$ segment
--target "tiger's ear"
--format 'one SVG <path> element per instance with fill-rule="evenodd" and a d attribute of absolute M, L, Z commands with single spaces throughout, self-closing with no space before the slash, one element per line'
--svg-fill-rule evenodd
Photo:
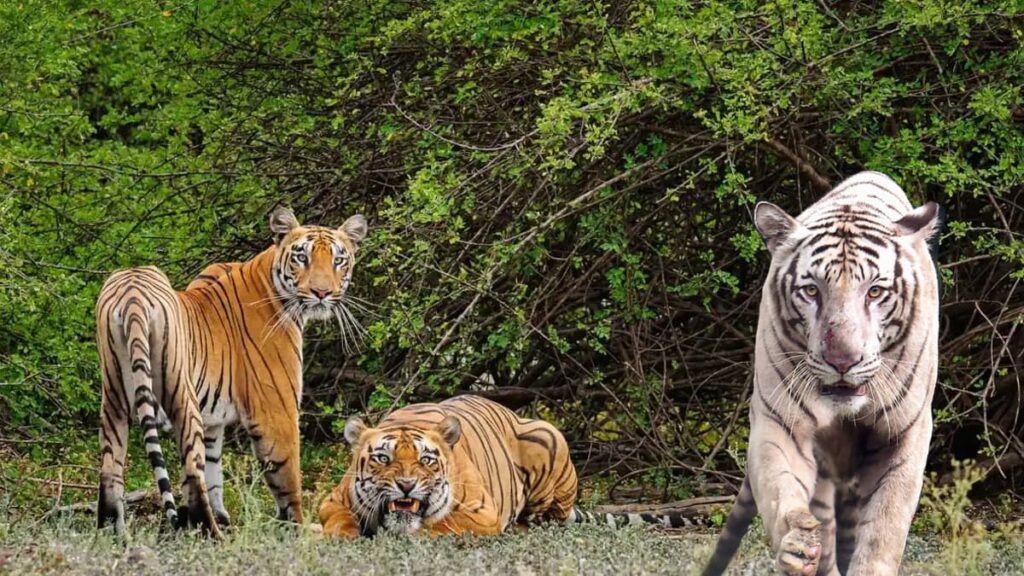
<path fill-rule="evenodd" d="M 898 236 L 920 236 L 928 242 L 938 230 L 941 221 L 939 206 L 934 202 L 927 202 L 927 203 L 909 212 L 894 223 Z"/>
<path fill-rule="evenodd" d="M 754 224 L 763 238 L 769 251 L 773 256 L 780 245 L 800 227 L 800 223 L 781 208 L 773 203 L 762 201 L 757 204 L 754 209 Z"/>
<path fill-rule="evenodd" d="M 269 226 L 275 237 L 275 244 L 279 243 L 287 234 L 300 225 L 292 211 L 284 206 L 278 206 L 271 214 L 269 220 Z"/>
<path fill-rule="evenodd" d="M 461 424 L 458 418 L 449 415 L 439 422 L 435 430 L 444 440 L 450 447 L 454 447 L 461 436 Z"/>
<path fill-rule="evenodd" d="M 355 214 L 346 220 L 339 229 L 354 242 L 361 242 L 367 234 L 368 226 L 366 219 L 360 214 Z"/>
<path fill-rule="evenodd" d="M 367 429 L 367 427 L 363 421 L 357 416 L 352 416 L 346 423 L 344 430 L 344 436 L 346 440 L 351 446 L 355 446 L 362 435 Z"/>

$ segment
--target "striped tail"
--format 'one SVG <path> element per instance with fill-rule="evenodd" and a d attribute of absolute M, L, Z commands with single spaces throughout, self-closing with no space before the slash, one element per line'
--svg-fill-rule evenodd
<path fill-rule="evenodd" d="M 124 379 L 134 394 L 134 408 L 142 430 L 144 444 L 159 490 L 165 513 L 172 526 L 178 526 L 178 515 L 168 473 L 159 440 L 157 415 L 158 403 L 153 392 L 149 317 L 146 308 L 136 296 L 127 301 L 123 317 L 124 336 L 129 355 L 129 364 Z"/>
<path fill-rule="evenodd" d="M 702 524 L 682 514 L 671 513 L 667 514 L 637 513 L 601 513 L 584 511 L 574 506 L 570 515 L 566 520 L 565 524 L 604 524 L 609 526 L 618 527 L 633 525 L 657 525 L 670 528 L 696 527 Z"/>
<path fill-rule="evenodd" d="M 723 574 L 737 551 L 744 536 L 748 530 L 751 522 L 757 511 L 757 507 L 753 497 L 748 478 L 746 477 L 728 517 L 724 528 L 717 542 L 715 549 L 702 574 L 704 576 L 715 576 Z"/>

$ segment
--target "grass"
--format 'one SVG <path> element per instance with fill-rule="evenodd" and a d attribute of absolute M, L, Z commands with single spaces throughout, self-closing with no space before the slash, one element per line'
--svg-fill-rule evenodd
<path fill-rule="evenodd" d="M 696 572 L 699 560 L 710 550 L 710 537 L 699 538 L 697 547 L 675 538 L 659 536 L 643 530 L 616 530 L 598 525 L 568 529 L 548 527 L 496 538 L 417 538 L 385 536 L 351 542 L 327 540 L 312 534 L 280 527 L 267 530 L 238 529 L 221 545 L 190 535 L 168 535 L 149 529 L 134 533 L 130 544 L 123 546 L 110 536 L 66 526 L 54 526 L 24 539 L 16 537 L 5 546 L 6 564 L 1 570 L 17 575 L 53 571 L 65 574 L 107 574 L 119 570 L 140 574 L 184 573 L 264 575 L 293 573 L 312 574 L 499 574 L 672 574 Z"/>
<path fill-rule="evenodd" d="M 162 531 L 155 515 L 131 518 L 129 541 L 121 542 L 108 531 L 96 532 L 88 515 L 59 517 L 43 522 L 21 522 L 0 527 L 0 574 L 162 574 L 243 574 L 253 576 L 268 574 L 464 574 L 468 575 L 599 574 L 696 574 L 712 549 L 715 536 L 712 530 L 701 532 L 668 532 L 656 529 L 630 528 L 616 529 L 603 526 L 542 526 L 523 532 L 488 538 L 415 538 L 387 535 L 349 542 L 326 539 L 306 529 L 281 525 L 265 513 L 231 529 L 225 542 L 219 544 L 192 533 Z M 983 558 L 970 551 L 977 563 L 965 572 L 963 564 L 950 564 L 950 549 L 935 539 L 912 534 L 902 574 L 948 575 L 972 572 L 982 574 L 1024 574 L 1024 540 L 1010 535 L 987 535 L 975 542 L 975 550 L 984 549 Z M 761 531 L 756 529 L 747 539 L 729 574 L 771 574 L 773 563 Z"/>
<path fill-rule="evenodd" d="M 121 541 L 108 531 L 96 531 L 91 513 L 51 514 L 56 506 L 94 499 L 93 469 L 84 460 L 81 464 L 39 465 L 25 459 L 0 463 L 0 574 L 168 574 L 386 574 L 546 575 L 607 574 L 697 574 L 713 547 L 718 528 L 682 532 L 632 528 L 616 529 L 602 526 L 542 527 L 492 538 L 412 538 L 387 535 L 350 542 L 325 539 L 307 529 L 286 526 L 272 519 L 272 503 L 252 458 L 238 452 L 225 455 L 226 501 L 234 522 L 225 542 L 219 544 L 190 533 L 165 531 L 156 498 L 129 509 L 129 541 Z M 967 493 L 978 478 L 964 467 L 951 486 L 942 487 L 929 478 L 913 533 L 909 539 L 902 575 L 1024 574 L 1024 538 L 1009 530 L 989 532 L 963 528 L 964 512 L 970 505 Z M 305 470 L 304 511 L 312 517 L 318 504 L 344 471 L 345 454 L 310 449 L 304 453 Z M 756 522 L 729 574 L 772 574 L 774 563 L 762 531 Z M 129 488 L 150 486 L 152 481 L 144 461 L 137 456 L 129 467 Z M 590 480 L 581 505 L 600 500 L 600 481 Z M 65 483 L 65 490 L 54 484 L 55 471 L 63 471 L 55 477 Z"/>

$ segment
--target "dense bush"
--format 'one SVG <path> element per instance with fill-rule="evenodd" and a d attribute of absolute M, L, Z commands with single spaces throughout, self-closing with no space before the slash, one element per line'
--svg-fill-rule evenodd
<path fill-rule="evenodd" d="M 156 262 L 182 285 L 208 261 L 244 257 L 268 243 L 264 214 L 277 201 L 289 202 L 306 220 L 337 224 L 354 211 L 366 213 L 373 227 L 352 288 L 367 332 L 359 353 L 345 355 L 337 329 L 316 330 L 308 345 L 306 439 L 335 439 L 341 414 L 473 390 L 515 407 L 527 405 L 562 423 L 589 470 L 678 471 L 728 479 L 742 462 L 746 396 L 760 282 L 768 260 L 748 217 L 755 199 L 770 199 L 796 212 L 844 177 L 865 167 L 888 172 L 919 202 L 934 199 L 946 208 L 948 224 L 940 255 L 945 292 L 935 446 L 984 459 L 1001 457 L 1011 471 L 1023 451 L 1018 439 L 1024 307 L 1024 205 L 1023 8 L 1015 2 L 646 1 L 555 0 L 184 3 L 103 0 L 88 8 L 37 0 L 0 6 L 0 236 L 0 262 L 7 273 L 0 289 L 0 418 L 7 437 L 56 433 L 67 420 L 96 425 L 98 382 L 91 307 L 104 276 L 119 266 Z"/>

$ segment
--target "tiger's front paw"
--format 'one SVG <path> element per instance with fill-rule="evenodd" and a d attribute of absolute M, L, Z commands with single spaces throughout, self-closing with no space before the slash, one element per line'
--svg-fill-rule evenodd
<path fill-rule="evenodd" d="M 230 519 L 230 515 L 226 510 L 214 508 L 214 513 L 217 524 L 222 528 L 227 528 L 231 526 Z"/>
<path fill-rule="evenodd" d="M 814 576 L 817 572 L 821 554 L 820 521 L 816 518 L 806 509 L 791 510 L 785 515 L 789 531 L 781 540 L 777 556 L 777 562 L 781 571 L 788 576 Z"/>

